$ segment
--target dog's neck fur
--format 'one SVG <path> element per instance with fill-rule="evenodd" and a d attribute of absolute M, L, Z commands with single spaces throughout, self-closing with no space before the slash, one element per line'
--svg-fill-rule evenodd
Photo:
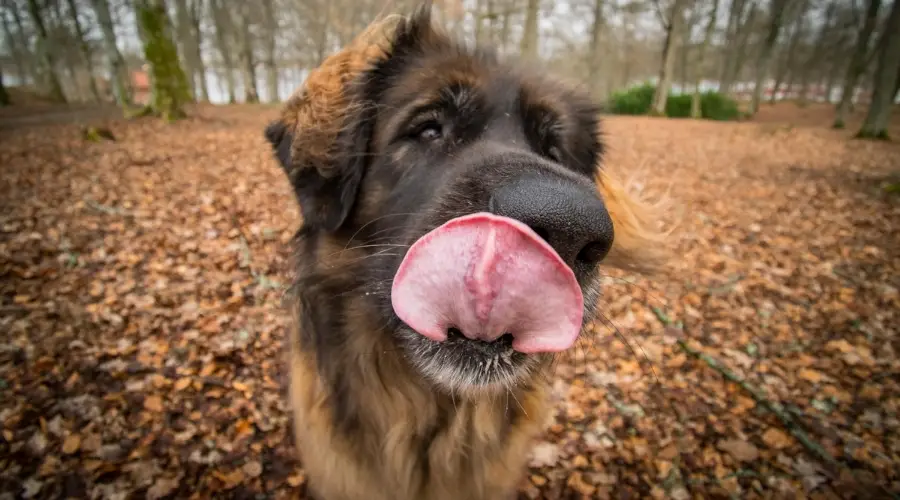
<path fill-rule="evenodd" d="M 459 480 L 475 478 L 471 498 L 483 498 L 499 479 L 483 478 L 494 463 L 508 465 L 510 450 L 527 455 L 528 437 L 532 437 L 546 420 L 546 379 L 538 376 L 525 385 L 500 394 L 451 395 L 439 390 L 415 372 L 370 301 L 365 300 L 364 282 L 360 276 L 367 255 L 363 249 L 347 248 L 345 242 L 331 235 L 300 232 L 297 241 L 298 274 L 292 293 L 296 327 L 291 336 L 292 364 L 304 359 L 306 372 L 301 378 L 309 383 L 305 411 L 319 412 L 334 436 L 328 445 L 360 461 L 360 467 L 391 481 L 400 492 L 407 491 L 410 499 L 428 491 L 428 498 L 441 498 L 433 492 L 459 492 Z M 493 471 L 509 480 L 518 478 L 524 470 Z M 396 498 L 408 498 L 400 493 Z"/>

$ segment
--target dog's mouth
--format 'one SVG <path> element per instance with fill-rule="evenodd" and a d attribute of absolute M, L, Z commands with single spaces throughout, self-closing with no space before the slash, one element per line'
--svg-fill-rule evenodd
<path fill-rule="evenodd" d="M 436 343 L 463 348 L 487 357 L 564 351 L 573 345 L 581 331 L 583 315 L 583 295 L 574 274 L 550 245 L 528 226 L 517 220 L 484 212 L 480 212 L 452 219 L 421 237 L 410 248 L 399 266 L 392 284 L 391 301 L 396 315 L 414 331 Z"/>

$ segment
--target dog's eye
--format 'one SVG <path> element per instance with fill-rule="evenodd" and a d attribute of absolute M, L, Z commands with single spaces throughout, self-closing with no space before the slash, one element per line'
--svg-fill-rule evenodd
<path fill-rule="evenodd" d="M 439 139 L 443 136 L 443 127 L 436 121 L 429 121 L 422 124 L 416 128 L 415 137 L 425 141 L 433 141 Z"/>

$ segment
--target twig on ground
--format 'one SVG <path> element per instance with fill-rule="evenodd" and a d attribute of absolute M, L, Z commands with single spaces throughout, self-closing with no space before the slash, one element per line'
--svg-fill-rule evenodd
<path fill-rule="evenodd" d="M 811 453 L 831 467 L 839 468 L 840 464 L 829 452 L 802 430 L 794 418 L 781 403 L 769 399 L 761 389 L 755 387 L 737 375 L 712 357 L 691 347 L 683 340 L 678 339 L 677 343 L 681 349 L 690 355 L 703 361 L 710 367 L 722 374 L 725 378 L 733 382 L 749 393 L 756 402 L 763 406 L 777 416 L 788 431 Z"/>
<path fill-rule="evenodd" d="M 91 208 L 100 212 L 111 215 L 130 215 L 129 212 L 120 208 L 107 206 L 99 203 L 89 198 L 87 198 L 83 201 Z"/>
<path fill-rule="evenodd" d="M 764 391 L 756 387 L 739 376 L 713 357 L 692 347 L 683 339 L 677 339 L 677 344 L 685 353 L 704 362 L 709 367 L 717 371 L 727 379 L 748 392 L 755 401 L 778 417 L 785 429 L 815 458 L 825 465 L 825 473 L 835 480 L 843 482 L 841 470 L 849 472 L 855 487 L 869 494 L 874 493 L 871 486 L 863 485 L 857 480 L 852 470 L 837 460 L 820 444 L 806 433 L 784 405 L 769 398 Z M 651 308 L 658 319 L 665 327 L 674 326 L 666 314 L 658 308 Z M 889 496 L 893 498 L 899 498 L 895 495 Z M 875 488 L 884 491 L 880 486 Z"/>

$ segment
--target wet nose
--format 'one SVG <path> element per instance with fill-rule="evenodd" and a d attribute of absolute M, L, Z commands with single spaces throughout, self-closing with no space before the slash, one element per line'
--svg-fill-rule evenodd
<path fill-rule="evenodd" d="M 570 267 L 576 264 L 596 265 L 608 254 L 614 239 L 613 224 L 605 205 L 591 185 L 583 184 L 567 179 L 529 175 L 512 180 L 496 189 L 490 199 L 489 210 L 494 214 L 516 219 L 526 224 L 547 242 Z"/>

